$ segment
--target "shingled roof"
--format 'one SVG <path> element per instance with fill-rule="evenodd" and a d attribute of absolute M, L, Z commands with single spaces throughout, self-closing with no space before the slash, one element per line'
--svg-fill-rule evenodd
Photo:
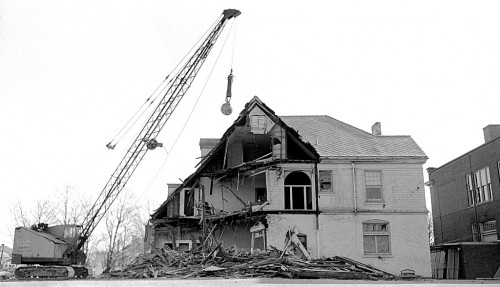
<path fill-rule="evenodd" d="M 376 136 L 357 128 L 325 115 L 310 116 L 280 116 L 280 119 L 290 127 L 298 131 L 303 140 L 312 144 L 321 157 L 326 158 L 350 158 L 354 157 L 358 158 L 367 157 L 397 158 L 406 157 L 427 159 L 426 155 L 422 150 L 410 136 Z"/>

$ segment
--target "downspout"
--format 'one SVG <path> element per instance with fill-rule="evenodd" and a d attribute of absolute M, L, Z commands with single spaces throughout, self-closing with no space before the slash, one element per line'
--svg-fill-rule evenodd
<path fill-rule="evenodd" d="M 319 192 L 318 194 L 319 187 L 318 189 L 319 183 L 319 177 L 318 164 L 316 161 L 314 171 L 315 169 L 315 185 L 316 205 L 316 239 L 317 259 L 321 258 L 320 237 L 319 212 L 320 214 L 319 207 Z"/>
<path fill-rule="evenodd" d="M 352 176 L 353 190 L 353 194 L 354 214 L 354 230 L 355 246 L 355 250 L 357 254 L 358 252 L 358 245 L 357 226 L 357 200 L 356 181 L 356 175 L 355 162 L 352 162 Z"/>
<path fill-rule="evenodd" d="M 353 198 L 354 210 L 355 216 L 357 213 L 357 199 L 356 182 L 356 175 L 355 166 L 355 162 L 352 162 L 352 174 L 353 192 Z"/>

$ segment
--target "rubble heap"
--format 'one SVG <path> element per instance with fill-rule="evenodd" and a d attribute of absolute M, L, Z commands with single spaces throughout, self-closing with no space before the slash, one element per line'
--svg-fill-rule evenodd
<path fill-rule="evenodd" d="M 184 252 L 175 251 L 167 247 L 159 250 L 154 250 L 154 253 L 139 257 L 125 270 L 112 272 L 104 275 L 108 277 L 135 278 L 172 278 L 209 277 L 242 278 L 256 277 L 263 278 L 275 277 L 288 278 L 321 278 L 385 280 L 394 279 L 394 275 L 344 257 L 337 256 L 324 259 L 304 259 L 304 256 L 299 256 L 280 251 L 273 247 L 273 251 L 248 253 L 243 251 L 237 251 L 235 247 L 224 250 L 219 243 L 217 246 L 211 249 L 201 249 Z"/>

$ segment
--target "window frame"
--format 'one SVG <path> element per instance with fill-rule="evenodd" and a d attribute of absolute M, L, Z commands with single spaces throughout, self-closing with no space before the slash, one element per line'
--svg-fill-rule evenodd
<path fill-rule="evenodd" d="M 267 119 L 266 115 L 251 115 L 249 120 L 250 124 L 249 125 L 252 133 L 261 134 L 263 134 L 267 128 Z"/>
<path fill-rule="evenodd" d="M 374 219 L 375 220 L 370 220 L 362 222 L 363 246 L 363 252 L 365 256 L 388 256 L 392 255 L 391 241 L 390 226 L 390 222 L 384 220 Z M 365 238 L 369 237 L 374 237 L 375 249 L 375 253 L 367 252 Z M 379 242 L 378 238 L 382 238 L 387 237 L 387 242 L 388 252 L 381 252 L 378 244 Z M 385 230 L 375 230 L 369 231 L 364 227 L 368 225 L 384 225 L 386 226 Z"/>
<path fill-rule="evenodd" d="M 496 225 L 496 220 L 489 220 L 491 221 L 481 222 L 477 223 L 477 222 L 471 224 L 472 233 L 474 242 L 492 242 L 490 241 L 486 241 L 483 239 L 491 235 L 495 235 L 496 236 L 496 240 L 494 241 L 498 240 L 498 233 Z M 492 228 L 490 227 L 494 227 L 494 229 Z"/>
<path fill-rule="evenodd" d="M 321 192 L 330 193 L 328 192 L 333 192 L 333 174 L 331 170 L 319 170 L 318 174 L 319 180 L 319 191 Z M 328 177 L 329 177 L 329 181 L 330 187 L 327 189 L 323 189 L 322 185 L 324 177 Z M 327 175 L 325 176 L 325 173 L 327 173 Z M 323 177 L 322 175 L 323 172 Z M 328 182 L 327 180 L 326 182 Z"/>
<path fill-rule="evenodd" d="M 263 187 L 259 188 L 255 188 L 255 202 L 258 203 L 263 203 L 267 201 L 268 200 L 267 195 L 267 189 L 266 187 Z M 259 201 L 259 195 L 263 195 L 263 200 L 261 201 Z M 259 193 L 263 191 L 263 193 L 261 194 Z"/>
<path fill-rule="evenodd" d="M 384 202 L 383 181 L 383 177 L 382 170 L 365 170 L 364 173 L 365 194 L 365 201 L 368 203 L 373 203 Z M 367 178 L 368 180 L 367 174 L 371 174 L 370 173 L 374 174 L 374 173 L 378 174 L 380 183 L 380 185 L 368 185 Z M 380 190 L 380 198 L 368 198 L 368 189 L 371 188 L 376 188 L 377 186 Z"/>
<path fill-rule="evenodd" d="M 308 204 L 308 192 L 312 200 L 312 189 L 311 185 L 284 185 L 284 209 L 287 210 L 314 210 L 313 201 L 311 201 L 311 205 L 309 209 Z M 304 208 L 294 208 L 293 199 L 293 195 L 294 188 L 301 188 L 302 190 L 302 196 L 304 200 Z M 288 201 L 288 209 L 287 206 L 287 199 Z"/>
<path fill-rule="evenodd" d="M 283 206 L 284 210 L 314 210 L 314 205 L 312 185 L 310 175 L 303 171 L 292 171 L 284 177 L 283 188 Z M 294 208 L 293 197 L 297 195 L 293 191 L 298 192 L 296 191 L 300 190 L 302 196 L 298 195 L 303 199 L 303 208 Z M 304 180 L 307 178 L 307 182 L 295 182 L 294 178 L 289 179 L 293 182 L 287 182 L 288 177 L 297 172 L 296 176 L 302 176 Z M 310 199 L 310 203 L 309 205 L 308 199 Z M 299 173 L 302 175 L 297 174 Z"/>
<path fill-rule="evenodd" d="M 473 172 L 466 174 L 465 178 L 469 207 L 477 206 L 478 205 L 493 201 L 493 194 L 491 182 L 491 174 L 488 166 L 478 169 Z M 472 180 L 472 186 L 470 186 L 469 179 Z M 470 194 L 471 192 L 470 188 L 473 188 L 473 194 Z M 471 197 L 472 195 L 472 201 Z"/>
<path fill-rule="evenodd" d="M 473 174 L 470 173 L 465 175 L 466 187 L 467 194 L 469 207 L 471 207 L 475 205 L 476 203 L 475 192 L 474 185 L 473 180 L 474 182 L 474 178 Z"/>

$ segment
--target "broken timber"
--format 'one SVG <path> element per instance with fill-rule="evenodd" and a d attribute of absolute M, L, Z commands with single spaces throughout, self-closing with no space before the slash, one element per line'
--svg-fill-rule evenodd
<path fill-rule="evenodd" d="M 264 252 L 257 252 L 253 255 L 247 252 L 238 251 L 233 247 L 223 250 L 220 243 L 214 244 L 210 247 L 206 244 L 187 252 L 176 251 L 169 248 L 153 249 L 153 253 L 138 257 L 132 264 L 122 271 L 115 271 L 100 276 L 104 277 L 137 278 L 178 278 L 183 279 L 195 277 L 247 278 L 251 277 L 268 278 L 275 277 L 280 278 L 315 278 L 348 279 L 388 280 L 395 279 L 394 275 L 353 260 L 339 256 L 323 259 L 305 259 L 292 255 L 287 254 L 272 247 L 272 251 Z"/>

